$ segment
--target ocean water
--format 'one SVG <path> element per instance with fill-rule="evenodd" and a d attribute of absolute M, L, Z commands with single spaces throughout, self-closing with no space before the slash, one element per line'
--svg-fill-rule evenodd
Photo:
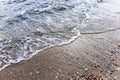
<path fill-rule="evenodd" d="M 112 0 L 108 2 L 107 0 L 60 0 L 0 0 L 0 70 L 4 69 L 4 68 L 13 63 L 17 63 L 23 60 L 25 60 L 29 59 L 36 54 L 46 49 L 54 46 L 61 45 L 69 43 L 81 35 L 80 32 L 80 28 L 85 26 L 84 21 L 91 17 L 89 14 L 89 10 L 90 11 L 95 7 L 101 3 L 107 3 L 112 4 Z M 117 2 L 116 5 L 119 5 Z M 116 2 L 118 1 L 120 0 L 116 0 Z"/>

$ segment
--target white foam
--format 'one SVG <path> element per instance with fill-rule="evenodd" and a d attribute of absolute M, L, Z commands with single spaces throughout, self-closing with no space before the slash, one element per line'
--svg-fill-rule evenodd
<path fill-rule="evenodd" d="M 91 7 L 89 6 L 93 6 L 96 2 L 96 0 L 73 0 L 66 2 L 68 1 L 58 0 L 60 1 L 52 0 L 46 0 L 44 1 L 36 1 L 39 3 L 39 7 L 37 3 L 35 4 L 37 5 L 33 4 L 27 5 L 25 5 L 22 3 L 14 3 L 15 1 L 7 5 L 7 0 L 6 3 L 6 7 L 5 5 L 3 6 L 7 8 L 5 11 L 3 7 L 4 14 L 7 16 L 3 18 L 1 18 L 5 21 L 0 20 L 0 22 L 3 24 L 1 25 L 4 29 L 5 27 L 4 31 L 1 31 L 0 34 L 0 39 L 7 38 L 6 40 L 6 44 L 5 42 L 0 43 L 0 52 L 2 53 L 3 52 L 4 54 L 0 54 L 0 58 L 5 62 L 4 63 L 3 67 L 0 67 L 0 71 L 1 70 L 13 63 L 17 63 L 23 60 L 26 60 L 31 58 L 35 55 L 44 50 L 51 47 L 61 45 L 70 43 L 80 36 L 80 27 L 85 27 L 84 21 L 91 17 L 89 15 L 87 12 Z M 48 5 L 49 6 L 45 7 L 41 5 L 46 5 L 43 3 L 48 3 Z M 2 59 L 2 55 L 4 58 Z M 33 0 L 29 1 L 31 2 Z M 1 65 L 3 64 L 1 63 L 0 63 Z M 28 2 L 23 2 L 26 3 Z M 4 22 L 5 24 L 2 23 Z M 11 37 L 9 38 L 6 37 Z"/>

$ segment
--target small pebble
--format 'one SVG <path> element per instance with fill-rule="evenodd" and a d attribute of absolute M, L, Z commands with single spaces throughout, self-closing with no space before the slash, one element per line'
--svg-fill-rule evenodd
<path fill-rule="evenodd" d="M 117 71 L 120 71 L 120 67 L 117 67 Z"/>
<path fill-rule="evenodd" d="M 39 72 L 40 71 L 36 71 L 37 75 Z"/>
<path fill-rule="evenodd" d="M 34 73 L 30 72 L 30 76 L 31 75 Z"/>
<path fill-rule="evenodd" d="M 85 70 L 87 71 L 89 69 L 86 68 Z"/>
<path fill-rule="evenodd" d="M 57 78 L 58 78 L 58 76 L 54 77 Z"/>

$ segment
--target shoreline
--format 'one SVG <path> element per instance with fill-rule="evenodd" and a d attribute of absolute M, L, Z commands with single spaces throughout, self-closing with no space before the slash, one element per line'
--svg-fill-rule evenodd
<path fill-rule="evenodd" d="M 116 77 L 117 78 L 116 80 L 120 79 L 119 75 L 120 71 L 115 69 L 117 69 L 120 67 L 115 68 L 115 65 L 120 65 L 118 60 L 120 56 L 117 49 L 112 45 L 116 45 L 117 46 L 114 40 L 117 41 L 117 38 L 112 38 L 115 37 L 116 37 L 120 38 L 117 36 L 120 30 L 116 31 L 110 32 L 109 33 L 99 34 L 86 35 L 82 35 L 72 42 L 68 44 L 62 45 L 55 47 L 50 48 L 43 51 L 39 53 L 32 58 L 28 60 L 22 61 L 19 63 L 13 64 L 9 66 L 0 72 L 0 76 L 1 80 L 43 80 L 74 80 L 78 78 L 81 79 L 86 80 L 92 78 L 103 78 L 107 80 L 112 80 Z M 111 37 L 111 40 L 107 41 L 110 37 Z M 115 34 L 112 36 L 110 36 L 110 34 Z M 112 41 L 115 44 L 111 44 Z M 114 61 L 111 60 L 115 59 L 114 60 Z"/>

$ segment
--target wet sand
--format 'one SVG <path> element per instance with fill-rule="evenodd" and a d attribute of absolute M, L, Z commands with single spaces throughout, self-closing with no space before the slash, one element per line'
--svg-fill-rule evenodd
<path fill-rule="evenodd" d="M 120 36 L 120 30 L 118 29 L 119 30 L 109 31 L 104 33 L 96 34 L 83 34 L 74 41 L 73 42 L 69 44 L 56 47 L 50 48 L 36 55 L 32 58 L 28 60 L 15 64 L 13 64 L 0 72 L 0 80 L 120 80 L 120 39 L 119 34 Z"/>
<path fill-rule="evenodd" d="M 90 9 L 92 10 L 87 13 L 90 15 L 90 19 L 88 18 L 84 21 L 85 27 L 80 27 L 81 36 L 69 44 L 64 45 L 50 48 L 43 51 L 31 58 L 31 59 L 19 62 L 20 63 L 13 64 L 4 69 L 5 70 L 0 71 L 0 80 L 120 80 L 120 31 L 120 19 L 119 8 L 115 10 L 111 11 L 117 7 L 110 7 L 109 4 L 107 8 L 107 6 L 103 4 L 104 5 L 99 5 L 99 9 L 97 6 L 94 6 L 95 9 Z"/>

